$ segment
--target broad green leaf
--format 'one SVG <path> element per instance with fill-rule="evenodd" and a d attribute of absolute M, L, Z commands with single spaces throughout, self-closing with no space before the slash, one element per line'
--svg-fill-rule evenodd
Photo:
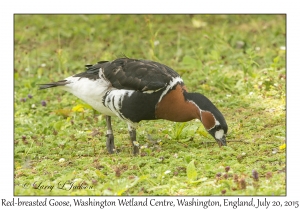
<path fill-rule="evenodd" d="M 279 56 L 278 56 L 274 58 L 273 61 L 274 63 L 278 63 L 279 59 Z"/>
<path fill-rule="evenodd" d="M 96 171 L 95 169 L 95 172 L 99 178 L 104 179 L 106 177 L 101 171 L 97 169 Z"/>
<path fill-rule="evenodd" d="M 64 122 L 63 121 L 59 121 L 55 123 L 53 127 L 57 130 L 60 130 L 63 125 Z"/>
<path fill-rule="evenodd" d="M 194 164 L 194 160 L 193 160 L 188 164 L 187 169 L 187 176 L 189 180 L 189 181 L 193 181 L 196 180 L 197 176 L 197 172 Z"/>
<path fill-rule="evenodd" d="M 204 177 L 195 181 L 190 181 L 191 184 L 194 184 L 206 181 L 208 178 L 206 177 Z"/>
<path fill-rule="evenodd" d="M 196 60 L 193 58 L 189 56 L 185 55 L 183 58 L 182 62 L 185 66 L 192 67 L 197 67 L 197 60 Z"/>

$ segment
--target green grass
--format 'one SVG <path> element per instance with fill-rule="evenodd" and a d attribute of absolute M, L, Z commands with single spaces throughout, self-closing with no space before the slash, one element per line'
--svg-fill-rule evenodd
<path fill-rule="evenodd" d="M 286 44 L 285 15 L 15 15 L 14 117 L 14 195 L 223 195 L 286 195 L 286 152 L 284 148 L 286 133 L 286 53 L 284 48 Z M 84 103 L 69 93 L 54 89 L 39 91 L 36 84 L 61 79 L 84 70 L 84 64 L 92 64 L 102 60 L 112 60 L 124 54 L 129 57 L 154 60 L 170 66 L 181 75 L 190 92 L 200 92 L 210 98 L 223 113 L 229 126 L 228 138 L 228 146 L 219 148 L 216 142 L 209 136 L 200 122 L 196 121 L 177 123 L 162 120 L 141 122 L 137 130 L 137 137 L 142 148 L 140 155 L 134 158 L 126 124 L 117 118 L 113 118 L 113 126 L 118 153 L 111 155 L 107 153 L 105 143 L 106 124 L 104 116 L 85 106 L 82 112 L 75 111 L 74 107 Z M 73 184 L 86 189 L 68 189 Z M 253 170 L 258 171 L 258 179 L 253 178 Z M 229 172 L 225 171 L 226 166 L 230 167 Z M 44 99 L 46 106 L 40 104 Z"/>

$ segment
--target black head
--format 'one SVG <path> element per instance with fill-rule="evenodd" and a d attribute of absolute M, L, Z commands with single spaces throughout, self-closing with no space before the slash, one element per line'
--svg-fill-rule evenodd
<path fill-rule="evenodd" d="M 214 138 L 220 146 L 226 146 L 226 136 L 228 129 L 228 127 L 224 117 L 222 114 L 215 106 L 210 100 L 203 95 L 198 93 L 187 93 L 187 100 L 194 103 L 199 109 L 200 111 L 200 119 L 203 124 L 205 128 Z"/>
<path fill-rule="evenodd" d="M 209 130 L 208 131 L 215 139 L 219 145 L 220 146 L 225 146 L 227 145 L 226 140 L 226 136 L 228 128 L 228 127 L 225 121 L 221 124 L 222 123 L 218 124 L 218 122 L 217 124 L 218 120 L 216 120 L 215 126 Z"/>

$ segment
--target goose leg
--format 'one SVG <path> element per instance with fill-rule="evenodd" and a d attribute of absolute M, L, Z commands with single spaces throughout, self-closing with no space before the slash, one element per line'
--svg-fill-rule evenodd
<path fill-rule="evenodd" d="M 130 136 L 131 141 L 133 146 L 133 153 L 134 155 L 138 155 L 139 151 L 139 144 L 136 140 L 136 129 L 130 125 L 128 123 L 128 128 Z"/>
<path fill-rule="evenodd" d="M 110 154 L 114 153 L 115 148 L 114 143 L 114 139 L 111 123 L 111 118 L 110 116 L 106 116 L 107 131 L 106 138 L 107 136 L 106 144 L 107 150 Z"/>

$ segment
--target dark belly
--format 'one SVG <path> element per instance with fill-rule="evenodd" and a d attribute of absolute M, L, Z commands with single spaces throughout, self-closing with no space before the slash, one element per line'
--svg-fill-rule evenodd
<path fill-rule="evenodd" d="M 136 91 L 129 97 L 127 96 L 123 101 L 121 110 L 120 110 L 124 117 L 125 117 L 133 122 L 138 122 L 142 120 L 154 120 L 156 119 L 155 112 L 155 108 L 160 96 L 162 92 L 163 91 L 159 91 L 151 94 L 143 93 L 140 91 Z"/>

